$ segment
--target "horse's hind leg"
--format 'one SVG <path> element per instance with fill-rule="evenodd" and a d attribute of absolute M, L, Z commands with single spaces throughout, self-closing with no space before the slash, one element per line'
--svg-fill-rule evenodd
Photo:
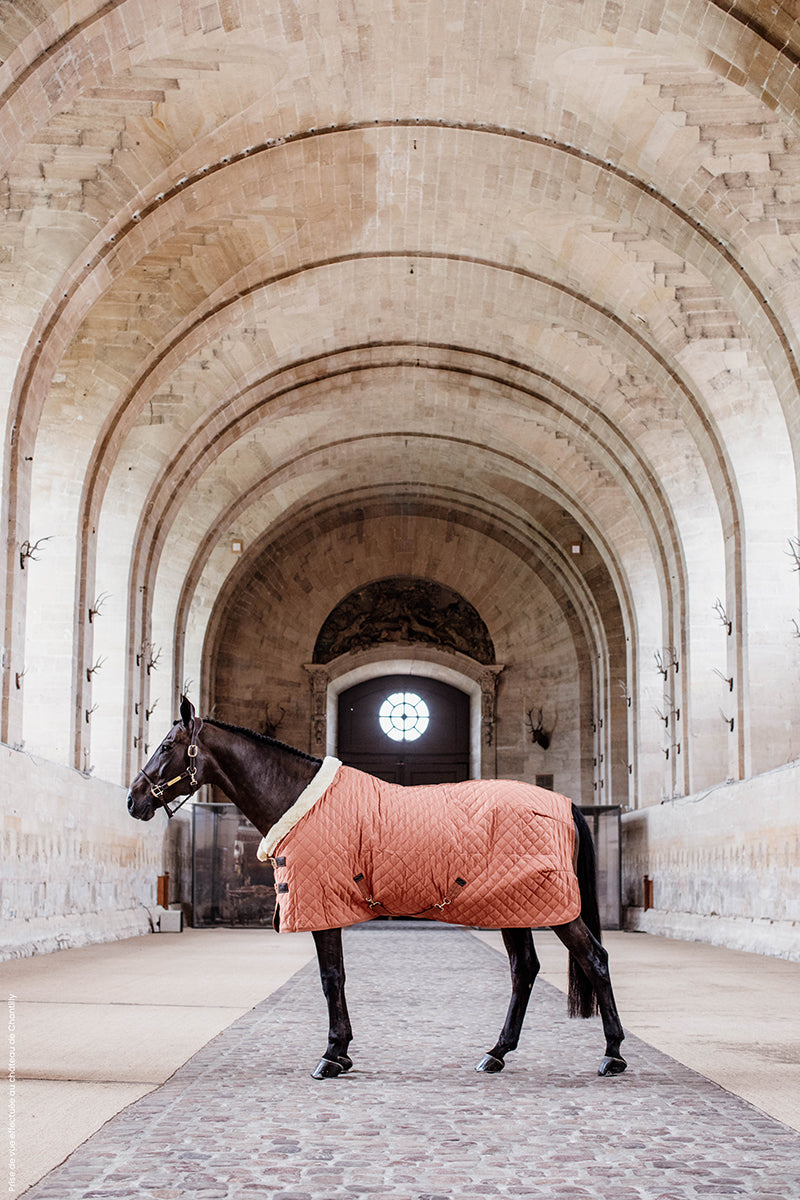
<path fill-rule="evenodd" d="M 605 1055 L 597 1073 L 601 1075 L 621 1074 L 626 1068 L 627 1064 L 620 1054 L 620 1046 L 625 1037 L 617 1010 L 612 989 L 608 967 L 608 954 L 600 942 L 592 933 L 580 917 L 568 924 L 552 928 L 579 965 L 594 991 L 601 1017 L 606 1041 Z"/>
<path fill-rule="evenodd" d="M 535 950 L 530 928 L 511 928 L 501 930 L 511 969 L 512 987 L 512 996 L 504 1025 L 497 1043 L 478 1063 L 476 1070 L 491 1073 L 502 1071 L 506 1053 L 516 1049 L 533 985 L 540 966 Z"/>
<path fill-rule="evenodd" d="M 313 932 L 317 955 L 323 992 L 327 1002 L 329 1017 L 329 1040 L 325 1053 L 312 1074 L 317 1079 L 336 1077 L 351 1068 L 353 1064 L 347 1052 L 352 1037 L 352 1033 L 345 996 L 345 975 L 341 928 Z"/>

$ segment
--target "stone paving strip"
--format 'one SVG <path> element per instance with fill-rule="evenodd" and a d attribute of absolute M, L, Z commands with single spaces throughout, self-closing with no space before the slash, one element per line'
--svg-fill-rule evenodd
<path fill-rule="evenodd" d="M 568 1021 L 563 994 L 541 981 L 536 985 L 520 1047 L 499 1076 L 477 1074 L 473 1066 L 496 1038 L 508 1001 L 508 972 L 502 957 L 466 931 L 442 927 L 395 930 L 357 929 L 345 933 L 349 1004 L 355 1030 L 353 1072 L 336 1080 L 316 1082 L 309 1075 L 325 1046 L 326 1016 L 315 963 L 309 964 L 277 991 L 216 1037 L 158 1089 L 121 1112 L 26 1194 L 26 1200 L 341 1200 L 485 1200 L 489 1197 L 545 1198 L 549 1200 L 677 1200 L 724 1196 L 784 1200 L 800 1195 L 800 1135 L 631 1035 L 623 1046 L 630 1068 L 622 1077 L 600 1079 L 595 1073 L 604 1048 L 599 1020 Z"/>

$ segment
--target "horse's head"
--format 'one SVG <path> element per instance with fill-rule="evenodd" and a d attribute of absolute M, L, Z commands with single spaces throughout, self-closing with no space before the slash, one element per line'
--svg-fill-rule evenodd
<path fill-rule="evenodd" d="M 146 764 L 131 784 L 127 799 L 128 812 L 136 819 L 150 821 L 159 807 L 163 807 L 170 818 L 175 810 L 169 804 L 180 796 L 186 799 L 197 790 L 201 782 L 199 777 L 200 765 L 197 738 L 204 722 L 196 716 L 194 707 L 186 697 L 181 696 L 180 717 Z"/>

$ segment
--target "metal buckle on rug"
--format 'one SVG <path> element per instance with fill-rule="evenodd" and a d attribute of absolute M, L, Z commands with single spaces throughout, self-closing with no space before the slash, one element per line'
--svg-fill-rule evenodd
<path fill-rule="evenodd" d="M 447 895 L 440 903 L 436 903 L 430 907 L 441 910 L 448 905 L 452 903 L 452 900 Z M 466 886 L 466 881 L 460 877 L 456 877 L 455 883 L 460 887 Z M 422 911 L 429 911 L 427 908 Z"/>
<path fill-rule="evenodd" d="M 363 872 L 353 877 L 361 893 L 362 897 L 371 909 L 382 908 L 388 915 L 388 911 L 382 903 L 376 900 L 370 893 L 364 877 Z"/>

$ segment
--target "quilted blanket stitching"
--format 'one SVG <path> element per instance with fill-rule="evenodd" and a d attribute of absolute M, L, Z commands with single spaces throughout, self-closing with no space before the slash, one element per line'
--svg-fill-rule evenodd
<path fill-rule="evenodd" d="M 436 920 L 493 927 L 562 924 L 580 914 L 580 900 L 571 862 L 574 833 L 569 799 L 531 785 L 507 781 L 481 781 L 416 788 L 401 788 L 326 759 L 328 786 L 320 792 L 322 769 L 296 803 L 300 807 L 287 833 L 270 830 L 264 841 L 281 852 L 275 873 L 283 932 L 343 926 L 370 919 L 379 908 L 397 915 L 426 913 L 447 898 Z M 458 874 L 472 884 L 450 899 Z M 373 911 L 362 893 L 365 889 L 377 904 Z M 361 886 L 356 881 L 359 874 L 366 878 Z"/>

